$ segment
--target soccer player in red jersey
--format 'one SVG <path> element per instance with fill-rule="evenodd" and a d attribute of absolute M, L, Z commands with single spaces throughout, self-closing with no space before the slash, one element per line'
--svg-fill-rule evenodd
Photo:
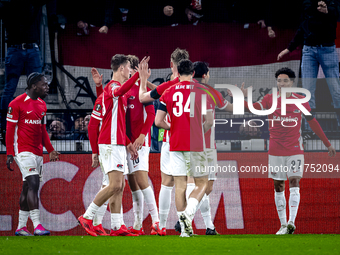
<path fill-rule="evenodd" d="M 151 142 L 150 136 L 151 136 L 150 130 L 155 118 L 155 110 L 152 102 L 144 104 L 140 103 L 139 98 L 139 91 L 140 83 L 138 80 L 127 94 L 128 105 L 127 109 L 126 118 L 127 135 L 135 147 L 138 151 L 139 157 L 131 161 L 129 153 L 127 158 L 128 162 L 129 175 L 128 176 L 129 184 L 132 192 L 133 204 L 133 209 L 135 218 L 134 225 L 128 229 L 133 233 L 144 234 L 142 226 L 143 220 L 143 205 L 145 200 L 149 210 L 152 220 L 151 235 L 161 234 L 161 230 L 159 227 L 159 220 L 158 211 L 153 190 L 150 186 L 148 180 L 149 158 L 149 154 Z M 133 75 L 139 63 L 139 58 L 133 55 L 128 55 Z"/>
<path fill-rule="evenodd" d="M 127 106 L 127 101 L 126 94 L 131 88 L 139 77 L 138 72 L 129 79 L 130 69 L 130 63 L 127 56 L 120 54 L 116 54 L 111 61 L 111 67 L 113 71 L 113 75 L 112 79 L 106 86 L 103 93 L 102 108 L 102 114 L 103 116 L 101 130 L 98 139 L 99 149 L 101 161 L 101 165 L 109 177 L 109 184 L 104 189 L 100 190 L 93 201 L 89 206 L 84 215 L 78 218 L 79 222 L 83 226 L 87 233 L 93 236 L 97 235 L 93 228 L 93 218 L 99 208 L 109 199 L 111 215 L 111 236 L 136 236 L 128 231 L 125 225 L 121 225 L 121 209 L 122 197 L 125 183 L 123 175 L 127 170 L 126 161 L 126 150 L 131 153 L 133 159 L 138 158 L 138 153 L 126 135 L 126 129 L 125 114 Z M 141 60 L 141 64 L 148 62 L 149 58 Z M 124 85 L 120 85 L 125 81 Z"/>
<path fill-rule="evenodd" d="M 159 127 L 171 131 L 170 142 L 170 162 L 175 184 L 175 192 L 177 213 L 180 221 L 182 231 L 180 236 L 185 237 L 192 235 L 192 228 L 191 223 L 200 201 L 204 195 L 208 184 L 208 172 L 204 170 L 206 163 L 204 133 L 210 129 L 213 124 L 213 116 L 211 111 L 206 111 L 206 120 L 203 124 L 202 106 L 207 107 L 206 103 L 207 94 L 201 85 L 192 82 L 192 77 L 194 73 L 194 68 L 193 63 L 189 60 L 183 60 L 179 62 L 178 70 L 180 82 L 171 87 L 165 91 L 160 99 L 161 103 L 156 115 L 155 124 Z M 190 194 L 188 201 L 186 201 L 185 194 L 187 183 L 187 176 L 194 176 L 196 188 Z M 168 111 L 170 115 L 171 121 L 171 126 L 165 121 L 165 117 Z M 202 99 L 204 94 L 205 100 Z"/>
<path fill-rule="evenodd" d="M 42 179 L 43 167 L 43 145 L 49 154 L 50 161 L 55 161 L 59 159 L 59 153 L 55 151 L 50 141 L 46 128 L 46 104 L 43 100 L 48 94 L 49 89 L 47 81 L 43 74 L 34 72 L 27 77 L 27 92 L 15 98 L 9 105 L 7 116 L 7 131 L 6 136 L 7 158 L 7 168 L 12 171 L 11 163 L 15 160 L 23 176 L 23 185 L 20 197 L 19 224 L 17 229 L 14 235 L 21 236 L 31 236 L 32 234 L 28 231 L 26 226 L 29 215 L 33 222 L 34 228 L 34 235 L 48 235 L 51 233 L 40 224 L 39 199 L 38 195 L 40 180 Z"/>
<path fill-rule="evenodd" d="M 217 233 L 214 225 L 211 218 L 211 212 L 209 199 L 209 195 L 212 191 L 214 182 L 217 178 L 216 175 L 218 171 L 213 171 L 209 173 L 208 181 L 208 185 L 206 191 L 206 195 L 202 199 L 199 206 L 200 210 L 206 226 L 206 235 L 216 235 Z M 215 129 L 213 125 L 205 134 L 205 147 L 207 159 L 207 164 L 215 170 L 217 169 L 217 153 L 215 139 Z M 207 63 L 200 61 L 196 61 L 198 62 L 194 62 L 195 75 L 194 76 L 195 79 L 202 84 L 208 84 L 210 77 L 209 69 Z M 232 105 L 227 100 L 223 100 L 223 105 L 216 105 L 216 109 L 217 108 L 221 110 L 232 111 Z M 216 103 L 212 101 L 213 102 L 208 102 L 210 110 L 212 111 L 214 119 L 215 119 L 215 108 L 212 106 Z M 187 193 L 191 194 L 191 192 L 194 187 L 194 183 L 188 183 L 187 189 Z M 222 95 L 218 95 L 222 98 Z M 220 93 L 216 91 L 215 93 Z M 212 99 L 211 97 L 208 98 Z"/>
<path fill-rule="evenodd" d="M 288 104 L 286 115 L 282 115 L 281 110 L 281 89 L 287 87 L 293 87 L 295 76 L 295 72 L 288 68 L 281 68 L 274 74 L 277 81 L 278 90 L 278 107 L 273 113 L 268 116 L 269 122 L 270 139 L 269 144 L 269 169 L 268 173 L 270 178 L 274 179 L 275 198 L 275 202 L 279 218 L 281 223 L 281 227 L 276 235 L 293 234 L 296 228 L 294 224 L 300 201 L 300 193 L 299 182 L 303 175 L 304 167 L 304 161 L 303 140 L 301 136 L 301 124 L 303 112 L 294 104 Z M 304 116 L 314 133 L 322 140 L 323 144 L 327 147 L 329 156 L 332 157 L 337 153 L 328 140 L 318 122 L 312 115 L 306 115 Z M 273 101 L 273 94 L 267 94 L 263 99 L 253 104 L 253 107 L 258 110 L 270 109 Z M 288 176 L 290 190 L 289 205 L 289 219 L 287 224 L 286 210 L 285 185 Z M 298 99 L 305 97 L 294 93 L 287 93 L 286 99 Z M 302 104 L 310 113 L 311 109 L 308 102 Z M 248 95 L 243 83 L 241 88 L 245 96 Z"/>
<path fill-rule="evenodd" d="M 92 152 L 92 167 L 96 169 L 99 165 L 100 159 L 98 141 L 103 116 L 102 115 L 102 103 L 103 95 L 104 94 L 100 93 L 96 100 L 91 116 L 88 127 L 88 134 L 91 146 Z M 108 235 L 102 226 L 102 221 L 107 209 L 108 199 L 97 211 L 93 219 L 93 228 L 96 234 L 105 236 Z M 102 173 L 103 171 L 102 185 L 101 189 L 105 188 L 109 183 L 108 175 L 105 173 L 103 168 L 101 167 Z"/>
<path fill-rule="evenodd" d="M 171 202 L 171 195 L 174 184 L 174 180 L 172 174 L 172 170 L 170 166 L 169 138 L 169 130 L 165 130 L 164 132 L 162 148 L 161 149 L 161 167 L 160 165 L 161 173 L 161 187 L 159 195 L 159 211 L 160 227 L 162 230 L 162 235 L 165 236 L 166 234 L 166 226 L 168 215 L 170 210 Z M 186 50 L 182 49 L 176 48 L 171 55 L 170 61 L 170 65 L 172 73 L 173 80 L 168 81 L 161 84 L 150 91 L 147 91 L 147 87 L 146 84 L 141 83 L 139 93 L 139 99 L 141 103 L 148 103 L 160 98 L 164 91 L 173 85 L 179 82 L 178 73 L 177 67 L 179 62 L 184 59 L 189 59 L 189 54 Z M 170 123 L 170 118 L 168 113 L 167 116 L 167 122 Z M 148 87 L 152 86 L 151 82 L 147 82 Z"/>

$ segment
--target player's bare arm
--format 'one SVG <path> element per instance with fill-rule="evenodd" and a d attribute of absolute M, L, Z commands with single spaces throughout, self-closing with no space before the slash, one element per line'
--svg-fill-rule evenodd
<path fill-rule="evenodd" d="M 165 120 L 167 112 L 166 114 L 166 112 L 161 110 L 157 110 L 156 116 L 155 119 L 155 124 L 158 128 L 162 128 L 166 130 L 170 130 L 170 126 Z"/>
<path fill-rule="evenodd" d="M 148 81 L 147 82 L 147 87 L 151 90 L 155 89 L 158 87 L 156 85 Z"/>
<path fill-rule="evenodd" d="M 13 155 L 7 155 L 7 159 L 6 163 L 7 167 L 10 171 L 14 171 L 15 170 L 11 168 L 11 164 L 13 163 L 14 159 Z"/>
<path fill-rule="evenodd" d="M 141 103 L 145 103 L 152 102 L 153 100 L 150 95 L 150 92 L 147 92 L 147 85 L 148 81 L 147 80 L 150 76 L 151 75 L 151 71 L 148 66 L 148 62 L 150 58 L 149 56 L 145 61 L 143 61 L 144 59 L 139 64 L 137 69 L 140 74 L 140 78 L 141 80 L 140 84 L 139 97 Z M 148 99 L 147 101 L 145 100 Z"/>

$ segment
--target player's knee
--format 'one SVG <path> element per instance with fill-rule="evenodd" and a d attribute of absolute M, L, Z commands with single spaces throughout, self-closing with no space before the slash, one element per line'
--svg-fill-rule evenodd
<path fill-rule="evenodd" d="M 108 188 L 108 192 L 109 192 L 111 196 L 116 195 L 122 192 L 123 192 L 124 186 L 120 183 L 117 183 L 110 185 L 106 188 Z"/>
<path fill-rule="evenodd" d="M 206 192 L 206 195 L 208 195 L 212 192 L 213 188 L 213 186 L 214 185 L 210 184 L 210 181 L 207 186 L 206 190 L 205 194 Z"/>
<path fill-rule="evenodd" d="M 163 177 L 162 175 L 162 179 L 161 184 L 165 186 L 172 187 L 174 186 L 174 178 L 171 176 L 165 176 L 165 173 Z"/>
<path fill-rule="evenodd" d="M 293 177 L 289 179 L 289 186 L 292 187 L 299 187 L 299 184 L 300 178 L 296 177 Z"/>
<path fill-rule="evenodd" d="M 280 192 L 284 191 L 285 187 L 285 185 L 284 181 L 274 181 L 274 188 L 276 192 Z"/>

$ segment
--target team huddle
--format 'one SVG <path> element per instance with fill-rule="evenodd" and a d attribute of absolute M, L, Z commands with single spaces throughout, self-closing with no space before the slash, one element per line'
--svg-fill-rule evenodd
<path fill-rule="evenodd" d="M 152 219 L 151 235 L 165 236 L 167 219 L 170 210 L 172 189 L 175 185 L 175 201 L 178 218 L 175 228 L 183 238 L 193 236 L 192 222 L 196 211 L 200 209 L 206 226 L 206 235 L 217 235 L 210 211 L 209 195 L 212 191 L 216 173 L 202 170 L 217 166 L 217 154 L 214 129 L 215 109 L 232 112 L 234 105 L 224 99 L 220 92 L 208 85 L 210 75 L 208 65 L 200 61 L 193 63 L 189 60 L 189 52 L 178 48 L 171 54 L 170 65 L 172 73 L 171 80 L 157 86 L 147 81 L 151 73 L 149 67 L 149 58 L 145 57 L 140 62 L 136 56 L 117 54 L 111 59 L 112 80 L 103 88 L 101 75 L 93 68 L 91 72 L 96 85 L 97 99 L 94 106 L 88 128 L 88 133 L 92 151 L 92 167 L 100 166 L 103 173 L 102 187 L 83 215 L 78 218 L 79 223 L 89 235 L 132 236 L 144 235 L 143 224 L 143 206 L 145 201 Z M 26 227 L 29 214 L 34 224 L 34 235 L 46 235 L 50 234 L 39 222 L 38 196 L 39 184 L 39 177 L 42 173 L 42 146 L 46 147 L 52 161 L 57 160 L 60 154 L 53 149 L 46 131 L 46 104 L 40 99 L 47 95 L 46 78 L 36 72 L 28 77 L 28 91 L 11 102 L 8 108 L 6 141 L 7 151 L 7 167 L 11 170 L 10 165 L 15 159 L 22 173 L 24 182 L 20 200 L 19 223 L 15 235 L 31 235 Z M 299 183 L 303 173 L 304 159 L 300 128 L 303 115 L 297 106 L 289 105 L 285 116 L 297 119 L 297 125 L 292 128 L 286 128 L 277 123 L 270 126 L 269 162 L 271 166 L 288 166 L 290 170 L 286 172 L 269 172 L 269 177 L 274 180 L 275 202 L 281 226 L 277 234 L 292 234 L 295 230 L 295 220 L 300 200 Z M 150 129 L 153 124 L 165 130 L 161 153 L 160 171 L 162 179 L 158 209 L 153 190 L 148 184 L 149 155 L 151 138 Z M 127 228 L 123 219 L 122 200 L 126 174 L 133 198 L 134 225 Z M 281 68 L 275 73 L 278 89 L 278 104 L 281 99 L 281 88 L 293 86 L 295 73 L 288 68 Z M 304 116 L 312 129 L 319 137 L 328 149 L 330 157 L 336 154 L 316 119 L 311 116 Z M 272 94 L 268 94 L 261 100 L 252 105 L 257 110 L 270 109 L 272 102 Z M 108 205 L 111 213 L 111 230 L 108 235 L 101 224 Z M 290 189 L 289 208 L 289 219 L 287 223 L 284 189 L 288 176 Z M 273 113 L 269 115 L 269 119 L 282 119 L 281 109 L 277 108 Z M 286 98 L 299 98 L 304 97 L 294 93 L 287 93 Z M 156 113 L 152 102 L 158 98 L 160 103 Z M 242 85 L 241 89 L 246 97 L 248 92 Z M 304 103 L 305 108 L 310 110 L 308 103 Z"/>

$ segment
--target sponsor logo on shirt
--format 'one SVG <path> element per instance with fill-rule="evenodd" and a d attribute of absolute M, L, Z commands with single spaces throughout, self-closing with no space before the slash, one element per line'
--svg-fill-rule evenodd
<path fill-rule="evenodd" d="M 7 114 L 7 118 L 13 118 L 13 115 Z"/>
<path fill-rule="evenodd" d="M 122 169 L 123 168 L 123 164 L 117 164 L 117 168 Z"/>
<path fill-rule="evenodd" d="M 128 103 L 127 108 L 134 109 L 134 105 L 133 104 L 129 104 Z"/>
<path fill-rule="evenodd" d="M 34 111 L 27 111 L 27 114 L 29 114 Z"/>
<path fill-rule="evenodd" d="M 12 107 L 9 107 L 8 110 L 8 114 L 11 114 L 13 111 Z"/>
<path fill-rule="evenodd" d="M 292 118 L 291 116 L 287 117 L 273 116 L 273 119 L 278 119 L 282 121 L 289 122 L 297 122 L 299 119 L 296 117 Z"/>
<path fill-rule="evenodd" d="M 41 124 L 41 120 L 33 120 L 25 119 L 25 124 Z"/>

